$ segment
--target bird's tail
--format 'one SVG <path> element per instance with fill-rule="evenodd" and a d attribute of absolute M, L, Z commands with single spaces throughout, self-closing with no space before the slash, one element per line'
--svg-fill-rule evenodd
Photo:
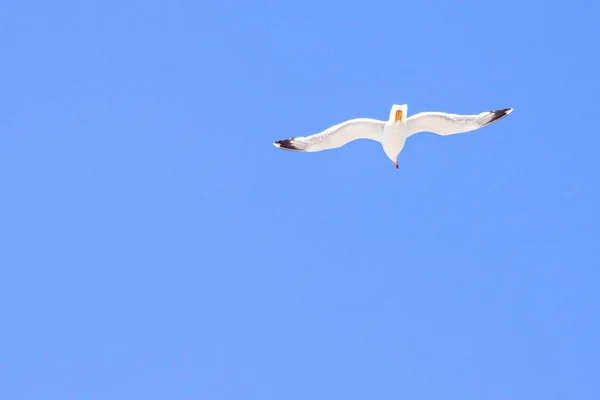
<path fill-rule="evenodd" d="M 394 104 L 396 105 L 393 105 L 390 111 L 389 117 L 389 121 L 391 122 L 398 121 L 406 122 L 407 114 L 407 104 L 400 105 Z"/>

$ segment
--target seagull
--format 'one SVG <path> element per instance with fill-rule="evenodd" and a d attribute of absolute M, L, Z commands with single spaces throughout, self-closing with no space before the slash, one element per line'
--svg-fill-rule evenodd
<path fill-rule="evenodd" d="M 471 115 L 453 114 L 442 112 L 421 112 L 407 118 L 407 104 L 399 105 L 395 103 L 392 107 L 387 121 L 369 118 L 358 118 L 348 120 L 333 126 L 319 133 L 303 137 L 294 137 L 273 142 L 274 146 L 284 150 L 300 152 L 315 152 L 342 147 L 348 143 L 358 139 L 370 139 L 381 143 L 384 153 L 394 164 L 398 170 L 398 156 L 405 144 L 407 138 L 419 132 L 431 132 L 441 136 L 445 136 L 472 131 L 489 125 L 502 119 L 512 112 L 512 108 L 487 111 Z"/>

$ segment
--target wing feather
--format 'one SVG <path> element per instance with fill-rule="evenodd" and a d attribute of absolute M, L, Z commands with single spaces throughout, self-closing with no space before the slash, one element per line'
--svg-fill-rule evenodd
<path fill-rule="evenodd" d="M 340 123 L 325 130 L 319 133 L 304 137 L 294 137 L 287 139 L 275 141 L 273 144 L 279 148 L 292 151 L 313 152 L 337 148 L 341 147 L 350 142 L 359 139 L 368 139 L 376 141 L 381 141 L 383 134 L 384 121 L 368 118 L 357 118 Z"/>
<path fill-rule="evenodd" d="M 512 112 L 512 108 L 488 111 L 473 115 L 468 115 L 452 114 L 440 112 L 424 112 L 413 115 L 407 119 L 407 137 L 419 132 L 426 131 L 445 136 L 475 130 L 491 124 L 505 117 Z"/>

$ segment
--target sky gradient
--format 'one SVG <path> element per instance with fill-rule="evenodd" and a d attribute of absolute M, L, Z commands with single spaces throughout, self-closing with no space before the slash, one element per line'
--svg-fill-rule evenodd
<path fill-rule="evenodd" d="M 46 1 L 8 1 L 0 15 L 0 32 L 3 54 L 0 73 L 0 398 L 8 400 L 232 399 L 580 400 L 600 398 L 600 188 L 598 110 L 600 105 L 597 6 L 596 2 L 483 1 L 337 2 Z M 478 131 L 446 137 L 423 132 L 410 138 L 399 158 L 398 171 L 376 142 L 357 141 L 337 150 L 307 154 L 286 152 L 271 146 L 274 140 L 311 134 L 352 117 L 386 118 L 392 104 L 408 104 L 408 116 L 425 110 L 470 114 L 511 106 L 515 111 L 504 120 Z"/>

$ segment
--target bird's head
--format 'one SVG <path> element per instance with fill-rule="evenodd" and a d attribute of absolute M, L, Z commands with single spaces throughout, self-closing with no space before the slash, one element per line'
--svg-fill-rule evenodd
<path fill-rule="evenodd" d="M 386 156 L 391 160 L 394 165 L 395 165 L 396 169 L 398 169 L 398 155 L 388 154 L 388 152 L 385 152 Z"/>

